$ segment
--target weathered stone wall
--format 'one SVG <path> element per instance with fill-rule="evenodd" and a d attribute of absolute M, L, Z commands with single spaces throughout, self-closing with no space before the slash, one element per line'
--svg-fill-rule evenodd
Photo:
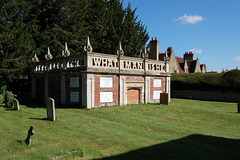
<path fill-rule="evenodd" d="M 217 101 L 232 102 L 240 102 L 240 92 L 232 91 L 225 91 L 227 92 L 219 91 L 208 91 L 190 90 L 172 90 L 172 94 L 171 97 L 174 98 L 194 99 L 201 100 Z"/>

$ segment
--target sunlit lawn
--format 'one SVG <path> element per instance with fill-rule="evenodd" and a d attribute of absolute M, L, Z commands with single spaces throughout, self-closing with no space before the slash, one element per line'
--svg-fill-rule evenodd
<path fill-rule="evenodd" d="M 237 113 L 237 103 L 210 102 L 191 100 L 173 99 L 169 106 L 152 104 L 105 107 L 91 110 L 83 109 L 68 109 L 56 108 L 56 121 L 54 122 L 45 120 L 46 116 L 46 109 L 39 106 L 35 109 L 33 105 L 20 105 L 20 111 L 16 111 L 0 106 L 0 159 L 50 159 L 59 156 L 63 156 L 69 153 L 66 157 L 70 159 L 99 159 L 109 157 L 109 159 L 170 159 L 239 159 L 240 147 L 240 113 Z M 32 143 L 29 147 L 24 144 L 28 129 L 31 125 L 35 127 L 35 133 L 32 139 Z"/>

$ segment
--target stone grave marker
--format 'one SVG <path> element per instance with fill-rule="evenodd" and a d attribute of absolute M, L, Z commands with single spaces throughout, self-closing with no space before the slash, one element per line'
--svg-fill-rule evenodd
<path fill-rule="evenodd" d="M 169 103 L 168 97 L 168 93 L 160 93 L 160 104 L 163 104 L 168 105 Z"/>
<path fill-rule="evenodd" d="M 54 121 L 55 121 L 55 102 L 53 98 L 48 98 L 46 101 L 47 115 L 47 120 Z"/>
<path fill-rule="evenodd" d="M 32 126 L 31 125 L 29 131 L 28 129 L 28 134 L 26 139 L 25 142 L 28 146 L 29 145 L 31 144 L 31 139 L 34 134 L 34 127 Z"/>
<path fill-rule="evenodd" d="M 19 101 L 18 100 L 14 98 L 12 102 L 12 107 L 13 105 L 14 110 L 19 110 L 20 109 L 19 106 Z"/>

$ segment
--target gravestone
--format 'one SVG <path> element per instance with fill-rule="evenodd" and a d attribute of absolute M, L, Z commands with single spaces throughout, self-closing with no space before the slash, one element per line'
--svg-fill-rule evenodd
<path fill-rule="evenodd" d="M 53 98 L 48 98 L 46 101 L 47 115 L 47 120 L 54 121 L 55 121 L 55 102 Z"/>
<path fill-rule="evenodd" d="M 12 101 L 12 105 L 14 109 L 15 110 L 19 110 L 20 109 L 19 106 L 19 101 L 18 100 L 14 98 Z"/>
<path fill-rule="evenodd" d="M 29 131 L 28 129 L 28 134 L 26 139 L 25 142 L 28 146 L 29 145 L 31 144 L 31 139 L 34 134 L 34 127 L 32 126 L 31 125 Z"/>
<path fill-rule="evenodd" d="M 160 104 L 163 104 L 168 105 L 169 103 L 168 97 L 168 93 L 160 93 Z"/>

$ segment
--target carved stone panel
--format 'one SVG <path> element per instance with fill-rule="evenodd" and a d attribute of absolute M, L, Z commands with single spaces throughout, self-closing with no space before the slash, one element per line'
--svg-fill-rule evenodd
<path fill-rule="evenodd" d="M 70 94 L 70 102 L 77 103 L 79 103 L 79 92 L 73 91 L 71 91 Z"/>
<path fill-rule="evenodd" d="M 101 103 L 108 102 L 113 102 L 113 92 L 100 92 L 100 101 Z"/>
<path fill-rule="evenodd" d="M 154 79 L 153 84 L 154 87 L 162 87 L 162 80 L 160 79 Z"/>
<path fill-rule="evenodd" d="M 70 88 L 79 88 L 79 77 L 70 77 Z"/>
<path fill-rule="evenodd" d="M 160 99 L 160 94 L 163 92 L 161 91 L 153 91 L 153 99 Z"/>
<path fill-rule="evenodd" d="M 100 87 L 103 88 L 112 88 L 113 86 L 113 78 L 111 77 L 100 77 Z"/>

